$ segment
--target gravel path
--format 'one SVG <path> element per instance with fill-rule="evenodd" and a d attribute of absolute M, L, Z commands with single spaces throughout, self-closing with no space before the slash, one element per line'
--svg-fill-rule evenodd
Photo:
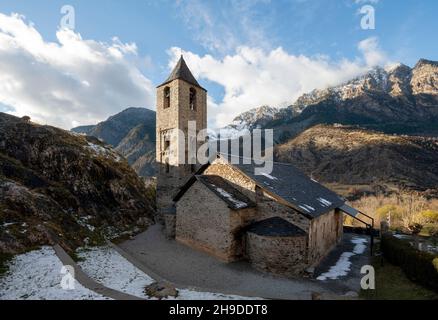
<path fill-rule="evenodd" d="M 301 279 L 292 280 L 268 275 L 255 271 L 248 262 L 237 262 L 229 264 L 224 263 L 202 252 L 196 251 L 175 241 L 166 240 L 161 229 L 161 225 L 154 225 L 145 232 L 119 245 L 125 251 L 135 260 L 137 266 L 150 275 L 154 274 L 170 282 L 179 287 L 187 287 L 222 293 L 277 299 L 310 299 L 313 292 L 333 296 L 345 294 L 348 288 L 335 286 L 327 281 L 320 281 L 313 279 Z"/>

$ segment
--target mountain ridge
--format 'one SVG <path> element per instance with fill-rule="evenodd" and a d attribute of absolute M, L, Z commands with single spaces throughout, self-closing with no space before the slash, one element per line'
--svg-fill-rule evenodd
<path fill-rule="evenodd" d="M 256 123 L 246 121 L 245 128 L 251 128 L 263 123 L 262 128 L 276 129 L 276 142 L 281 142 L 298 134 L 307 128 L 320 123 L 338 123 L 360 125 L 390 133 L 411 134 L 417 133 L 438 135 L 438 129 L 434 128 L 438 119 L 438 62 L 422 59 L 412 68 L 400 63 L 389 68 L 375 67 L 366 73 L 339 85 L 322 89 L 316 89 L 301 96 L 288 107 L 280 109 L 273 115 L 269 112 L 265 117 L 260 107 L 242 114 L 247 119 L 252 119 L 248 112 L 258 113 Z M 409 123 L 404 129 L 405 122 Z"/>
<path fill-rule="evenodd" d="M 155 119 L 156 115 L 155 111 L 145 108 L 128 108 L 112 116 L 96 125 L 75 127 L 71 131 L 95 137 L 110 145 L 124 156 L 140 176 L 150 176 L 155 174 Z"/>
<path fill-rule="evenodd" d="M 307 174 L 324 183 L 333 183 L 345 185 L 359 185 L 392 186 L 431 193 L 434 189 L 436 197 L 438 182 L 438 138 L 391 135 L 376 131 L 366 130 L 356 126 L 330 125 L 318 125 L 310 128 L 284 143 L 276 146 L 274 150 L 276 160 L 282 162 L 291 162 Z"/>

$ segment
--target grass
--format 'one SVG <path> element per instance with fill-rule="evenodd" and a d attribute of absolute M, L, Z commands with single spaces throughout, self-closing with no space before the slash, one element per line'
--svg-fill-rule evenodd
<path fill-rule="evenodd" d="M 0 276 L 1 276 L 7 272 L 9 268 L 8 267 L 8 263 L 13 257 L 14 256 L 10 254 L 0 253 Z"/>
<path fill-rule="evenodd" d="M 374 257 L 373 263 L 376 273 L 376 290 L 361 290 L 360 297 L 364 299 L 377 300 L 438 300 L 438 294 L 419 285 L 414 283 L 408 279 L 400 267 L 393 265 L 386 261 L 381 266 L 381 258 L 377 257 Z"/>
<path fill-rule="evenodd" d="M 72 251 L 68 253 L 70 257 L 71 257 L 73 261 L 77 263 L 85 261 L 85 259 L 84 259 L 77 254 L 77 252 L 73 251 Z"/>

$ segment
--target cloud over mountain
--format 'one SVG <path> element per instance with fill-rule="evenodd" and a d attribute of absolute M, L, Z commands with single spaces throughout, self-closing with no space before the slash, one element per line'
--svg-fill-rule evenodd
<path fill-rule="evenodd" d="M 6 15 L 0 13 L 0 105 L 6 106 L 6 109 L 12 109 L 12 113 L 19 116 L 28 115 L 37 121 L 66 128 L 70 128 L 82 124 L 95 123 L 128 106 L 153 106 L 155 90 L 150 80 L 143 76 L 134 63 L 137 53 L 136 44 L 122 43 L 118 38 L 113 38 L 111 43 L 107 43 L 83 39 L 79 33 L 65 29 L 59 29 L 56 34 L 57 42 L 49 42 L 44 39 L 35 27 L 19 14 Z"/>
<path fill-rule="evenodd" d="M 223 58 L 219 59 L 208 54 L 202 56 L 192 52 L 184 52 L 184 56 L 195 76 L 203 80 L 211 81 L 223 87 L 225 93 L 220 101 L 214 101 L 210 97 L 209 110 L 210 118 L 216 121 L 211 126 L 220 127 L 231 122 L 236 115 L 262 105 L 283 106 L 290 104 L 301 95 L 314 89 L 336 85 L 355 77 L 365 72 L 375 65 L 384 65 L 388 63 L 387 56 L 379 49 L 377 38 L 368 38 L 358 43 L 358 56 L 353 60 L 343 59 L 335 61 L 323 55 L 314 56 L 296 55 L 289 53 L 281 47 L 271 50 L 266 50 L 255 47 L 243 46 L 237 48 L 234 54 L 227 55 Z M 175 64 L 181 52 L 181 48 L 171 48 L 169 67 Z"/>

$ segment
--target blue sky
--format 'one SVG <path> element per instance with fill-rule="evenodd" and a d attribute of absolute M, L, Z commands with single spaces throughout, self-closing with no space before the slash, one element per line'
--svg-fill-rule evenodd
<path fill-rule="evenodd" d="M 259 104 L 269 104 L 281 106 L 307 90 L 345 80 L 350 73 L 340 75 L 345 68 L 344 61 L 358 66 L 351 74 L 370 66 L 369 57 L 379 56 L 374 60 L 380 64 L 399 61 L 412 66 L 420 57 L 438 61 L 438 42 L 436 38 L 438 1 L 392 0 L 298 0 L 199 1 L 97 0 L 38 0 L 0 1 L 0 12 L 8 16 L 12 13 L 17 13 L 25 16 L 24 22 L 35 29 L 43 38 L 46 43 L 60 43 L 56 33 L 62 16 L 60 10 L 63 5 L 70 4 L 75 8 L 76 25 L 74 32 L 81 35 L 82 39 L 111 44 L 115 36 L 124 44 L 136 43 L 136 53 L 132 55 L 123 53 L 124 59 L 140 72 L 149 84 L 150 97 L 144 97 L 138 94 L 138 103 L 153 108 L 153 87 L 165 79 L 179 52 L 183 50 L 190 66 L 203 85 L 209 90 L 212 114 L 224 123 L 230 120 L 229 111 L 244 111 Z M 266 87 L 279 99 L 254 98 L 254 92 L 261 92 L 260 87 L 244 92 L 249 85 L 227 85 L 233 82 L 236 70 L 248 73 L 248 78 L 238 78 L 246 84 L 255 74 L 293 83 L 288 87 L 280 88 L 267 82 Z M 47 117 L 48 110 L 39 110 L 32 113 L 36 118 L 65 127 L 100 120 L 118 109 L 115 105 L 106 112 L 102 111 L 74 121 L 60 121 L 59 117 Z M 0 110 L 17 110 L 16 114 L 33 112 L 31 98 L 21 99 L 2 98 L 0 89 Z M 324 76 L 334 79 L 312 83 L 308 78 L 300 79 L 306 72 L 302 66 L 308 66 L 307 59 L 323 68 L 320 73 L 331 71 Z M 362 16 L 359 11 L 363 5 L 373 5 L 376 15 L 376 30 L 362 30 L 360 24 Z M 276 61 L 298 63 L 289 71 L 297 74 L 289 78 L 274 74 L 273 68 L 282 68 Z M 49 92 L 62 102 L 69 99 L 64 85 L 61 100 L 59 87 Z M 242 57 L 251 67 L 236 67 Z M 118 84 L 128 87 L 131 80 L 121 79 Z M 224 71 L 219 80 L 210 70 Z M 10 72 L 11 81 L 23 73 Z M 266 64 L 260 61 L 269 57 L 272 63 Z M 71 102 L 70 109 L 77 105 L 85 102 Z M 76 78 L 87 77 L 81 70 Z M 20 111 L 20 102 L 29 106 Z M 126 104 L 136 103 L 136 100 L 127 99 Z M 360 42 L 372 39 L 363 45 L 361 51 Z M 4 90 L 3 95 L 13 92 Z M 69 74 L 75 74 L 75 70 L 71 69 Z M 50 71 L 54 68 L 50 61 Z M 313 66 L 310 70 L 320 70 Z M 124 97 L 119 97 L 122 105 Z"/>

